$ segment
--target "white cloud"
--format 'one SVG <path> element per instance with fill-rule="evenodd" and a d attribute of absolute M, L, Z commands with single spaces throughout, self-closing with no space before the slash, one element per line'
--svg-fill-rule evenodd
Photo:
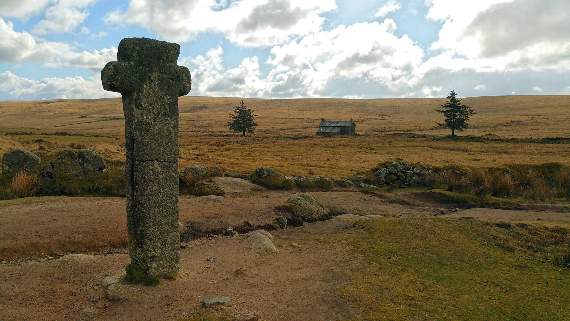
<path fill-rule="evenodd" d="M 44 9 L 51 0 L 0 0 L 0 17 L 7 17 L 20 18 L 24 19 L 39 13 Z"/>
<path fill-rule="evenodd" d="M 102 87 L 100 78 L 97 73 L 90 78 L 76 77 L 54 78 L 46 78 L 39 80 L 33 80 L 21 77 L 9 71 L 0 73 L 0 92 L 16 99 L 29 99 L 33 100 L 44 99 L 67 99 L 90 98 L 117 97 L 118 95 L 114 93 L 104 91 Z"/>
<path fill-rule="evenodd" d="M 181 63 L 191 66 L 195 86 L 192 93 L 202 95 L 231 95 L 255 97 L 315 97 L 331 95 L 330 91 L 342 92 L 342 96 L 361 96 L 360 93 L 349 93 L 337 85 L 349 82 L 360 82 L 363 88 L 379 91 L 373 94 L 381 95 L 381 91 L 399 93 L 413 86 L 415 79 L 413 74 L 422 62 L 423 50 L 412 42 L 407 36 L 399 37 L 394 34 L 395 22 L 387 18 L 383 23 L 376 22 L 362 23 L 349 26 L 341 26 L 329 31 L 321 31 L 273 48 L 267 63 L 272 69 L 265 76 L 261 75 L 258 57 L 245 58 L 236 68 L 225 69 L 222 58 L 223 50 L 219 47 L 193 59 L 181 59 Z"/>
<path fill-rule="evenodd" d="M 407 36 L 398 37 L 393 33 L 396 27 L 395 22 L 387 18 L 383 23 L 374 22 L 368 23 L 359 23 L 348 26 L 340 26 L 330 31 L 323 31 L 307 36 L 301 40 L 273 48 L 269 62 L 274 68 L 269 76 L 279 79 L 287 79 L 291 86 L 298 82 L 298 86 L 309 96 L 315 96 L 326 95 L 325 89 L 328 83 L 336 78 L 355 79 L 364 79 L 369 82 L 380 84 L 395 92 L 414 81 L 414 70 L 418 68 L 422 62 L 424 53 L 422 49 L 418 46 Z"/>
<path fill-rule="evenodd" d="M 41 35 L 56 33 L 68 33 L 76 31 L 83 23 L 89 14 L 86 8 L 96 2 L 98 0 L 59 0 L 48 8 L 45 13 L 44 19 L 38 22 L 38 24 L 33 28 L 32 32 L 36 34 Z"/>
<path fill-rule="evenodd" d="M 479 72 L 531 70 L 539 71 L 546 70 L 570 70 L 570 35 L 566 32 L 570 27 L 570 3 L 566 0 L 552 0 L 545 2 L 530 0 L 484 0 L 467 2 L 450 0 L 425 0 L 429 8 L 427 18 L 443 22 L 438 39 L 431 47 L 432 50 L 441 50 L 442 54 L 426 63 L 430 65 L 437 65 L 443 68 L 447 65 L 451 69 L 472 69 Z"/>
<path fill-rule="evenodd" d="M 95 70 L 102 68 L 106 62 L 114 60 L 116 56 L 116 48 L 110 48 L 92 51 L 79 51 L 65 43 L 59 42 L 38 41 L 30 34 L 26 32 L 19 32 L 15 31 L 11 22 L 7 22 L 0 18 L 0 63 L 16 63 L 33 62 L 40 63 L 49 67 L 67 67 L 69 66 L 87 68 Z"/>
<path fill-rule="evenodd" d="M 401 4 L 394 0 L 391 0 L 379 9 L 375 15 L 376 18 L 383 18 L 392 13 L 397 11 L 401 9 Z"/>
<path fill-rule="evenodd" d="M 285 42 L 293 37 L 305 35 L 319 31 L 324 21 L 320 14 L 336 9 L 336 4 L 334 0 L 316 0 L 312 1 L 298 0 L 243 0 L 239 1 L 189 0 L 131 0 L 126 11 L 114 11 L 105 16 L 105 21 L 112 24 L 129 24 L 141 26 L 157 34 L 167 40 L 181 42 L 191 40 L 200 33 L 207 32 L 216 32 L 224 34 L 230 41 L 243 46 L 269 46 Z"/>
<path fill-rule="evenodd" d="M 223 49 L 219 47 L 210 50 L 205 55 L 201 55 L 193 59 L 181 59 L 180 64 L 190 66 L 192 73 L 194 86 L 192 92 L 193 94 L 202 95 L 229 96 L 254 97 L 261 97 L 265 96 L 269 85 L 266 80 L 260 78 L 259 62 L 257 57 L 250 57 L 246 58 L 235 68 L 225 69 L 223 62 Z"/>
<path fill-rule="evenodd" d="M 476 91 L 483 91 L 487 90 L 487 86 L 483 84 L 479 84 L 473 88 Z"/>

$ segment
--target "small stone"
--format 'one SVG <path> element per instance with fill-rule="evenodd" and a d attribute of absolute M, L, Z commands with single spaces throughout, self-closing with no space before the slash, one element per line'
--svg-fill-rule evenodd
<path fill-rule="evenodd" d="M 210 298 L 206 298 L 201 301 L 203 307 L 206 308 L 213 307 L 211 306 L 225 305 L 229 304 L 231 301 L 231 299 L 227 297 L 208 297 Z"/>
<path fill-rule="evenodd" d="M 120 283 L 121 281 L 122 280 L 118 277 L 108 276 L 104 278 L 101 283 L 104 288 L 106 288 L 114 284 Z"/>
<path fill-rule="evenodd" d="M 247 239 L 251 247 L 256 253 L 261 254 L 269 254 L 278 252 L 277 248 L 272 241 L 273 237 L 269 232 L 263 230 L 260 230 L 249 233 Z"/>
<path fill-rule="evenodd" d="M 210 256 L 208 257 L 207 257 L 206 261 L 211 262 L 209 263 L 214 263 L 216 261 L 216 257 L 214 256 Z"/>
<path fill-rule="evenodd" d="M 105 288 L 104 291 L 105 296 L 109 301 L 114 302 L 121 302 L 126 301 L 128 300 L 128 296 L 127 289 L 123 284 L 118 283 L 114 283 Z"/>

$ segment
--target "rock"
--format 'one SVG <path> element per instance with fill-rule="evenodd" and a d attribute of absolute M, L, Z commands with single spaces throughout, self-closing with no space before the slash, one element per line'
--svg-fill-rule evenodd
<path fill-rule="evenodd" d="M 231 299 L 227 297 L 207 297 L 209 298 L 205 298 L 201 301 L 203 308 L 208 308 L 213 306 L 226 305 L 230 303 Z"/>
<path fill-rule="evenodd" d="M 218 196 L 224 196 L 225 194 L 224 190 L 214 182 L 205 182 L 201 181 L 196 183 L 191 187 L 190 191 L 191 195 L 200 196 L 207 196 L 211 195 Z"/>
<path fill-rule="evenodd" d="M 50 161 L 47 167 L 43 169 L 42 176 L 52 179 L 56 179 L 60 177 L 84 177 L 104 171 L 106 167 L 104 159 L 95 152 L 90 150 L 82 149 L 84 150 L 65 150 L 57 153 L 54 159 Z"/>
<path fill-rule="evenodd" d="M 103 287 L 105 296 L 109 301 L 114 302 L 119 302 L 128 300 L 128 290 L 126 286 L 121 283 L 121 278 L 112 276 L 108 276 L 103 279 L 101 283 Z"/>
<path fill-rule="evenodd" d="M 211 180 L 216 184 L 227 194 L 241 194 L 264 190 L 264 188 L 258 185 L 252 183 L 244 179 L 232 177 L 216 177 Z"/>
<path fill-rule="evenodd" d="M 432 173 L 432 170 L 427 167 L 420 164 L 412 164 L 399 160 L 391 161 L 380 164 L 374 171 L 374 175 L 377 185 L 387 185 L 400 187 L 417 186 L 426 186 L 427 180 Z"/>
<path fill-rule="evenodd" d="M 104 292 L 106 299 L 112 302 L 122 302 L 127 301 L 129 297 L 128 288 L 122 284 L 118 283 L 114 283 L 105 288 L 104 287 Z"/>
<path fill-rule="evenodd" d="M 328 212 L 324 206 L 314 197 L 312 195 L 301 193 L 303 194 L 297 194 L 288 199 L 286 207 L 291 217 L 288 218 L 288 222 L 292 222 L 297 225 L 302 225 L 303 222 L 314 222 L 324 220 L 328 218 Z"/>
<path fill-rule="evenodd" d="M 34 172 L 38 171 L 40 165 L 41 159 L 36 155 L 28 151 L 21 149 L 12 149 L 3 155 L 2 162 L 2 174 L 7 177 L 11 178 L 20 172 L 34 173 Z"/>
<path fill-rule="evenodd" d="M 295 185 L 293 179 L 289 178 L 278 172 L 270 168 L 257 168 L 254 173 L 250 176 L 250 180 L 255 184 L 260 185 L 269 189 L 280 190 L 288 190 L 292 189 Z"/>
<path fill-rule="evenodd" d="M 190 186 L 200 181 L 209 177 L 208 170 L 208 168 L 204 166 L 198 165 L 193 165 L 186 167 L 183 171 L 181 175 L 181 179 L 183 183 L 189 186 Z"/>
<path fill-rule="evenodd" d="M 224 196 L 210 195 L 206 195 L 208 196 L 202 196 L 200 199 L 208 200 L 218 202 L 222 202 L 225 198 Z"/>
<path fill-rule="evenodd" d="M 247 234 L 247 240 L 254 251 L 259 254 L 269 254 L 278 252 L 277 248 L 272 241 L 273 237 L 269 232 L 262 230 L 251 232 Z"/>
<path fill-rule="evenodd" d="M 114 284 L 120 283 L 121 282 L 121 278 L 118 277 L 108 276 L 104 278 L 101 283 L 104 288 L 106 288 Z"/>

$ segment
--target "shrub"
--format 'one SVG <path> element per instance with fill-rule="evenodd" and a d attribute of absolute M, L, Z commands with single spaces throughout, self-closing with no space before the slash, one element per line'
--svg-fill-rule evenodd
<path fill-rule="evenodd" d="M 328 191 L 333 190 L 334 186 L 333 182 L 329 179 L 324 177 L 318 176 L 314 176 L 312 177 L 294 177 L 293 180 L 295 186 L 302 190 L 313 190 Z"/>
<path fill-rule="evenodd" d="M 28 197 L 34 195 L 38 188 L 38 180 L 37 176 L 23 171 L 16 174 L 12 179 L 10 183 L 10 188 L 9 186 L 10 193 L 16 197 Z"/>
<path fill-rule="evenodd" d="M 292 178 L 287 177 L 280 173 L 270 168 L 259 168 L 250 176 L 250 180 L 254 183 L 265 187 L 270 189 L 279 190 L 289 190 L 294 188 L 295 184 Z"/>
<path fill-rule="evenodd" d="M 110 196 L 125 196 L 126 182 L 123 163 L 119 161 L 109 162 L 106 170 L 101 172 L 95 172 L 87 173 L 82 176 L 68 175 L 61 173 L 53 177 L 51 177 L 45 173 L 40 179 L 39 195 L 63 195 L 72 196 L 87 195 Z"/>
<path fill-rule="evenodd" d="M 401 160 L 396 160 L 387 162 L 381 164 L 373 170 L 375 179 L 374 183 L 378 185 L 385 185 L 401 187 L 418 186 L 425 186 L 432 173 L 431 169 L 421 164 L 413 164 L 405 162 Z"/>
<path fill-rule="evenodd" d="M 216 195 L 217 196 L 224 196 L 225 194 L 224 190 L 219 186 L 216 184 L 212 182 L 198 182 L 191 187 L 189 191 L 191 195 L 200 196 Z"/>

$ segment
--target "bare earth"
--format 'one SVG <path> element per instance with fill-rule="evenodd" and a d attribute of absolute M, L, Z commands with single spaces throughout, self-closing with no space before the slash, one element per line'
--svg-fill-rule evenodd
<path fill-rule="evenodd" d="M 101 282 L 106 276 L 121 276 L 127 263 L 124 200 L 119 198 L 75 198 L 56 197 L 26 199 L 0 202 L 0 238 L 2 262 L 0 266 L 0 320 L 180 320 L 199 309 L 202 298 L 214 296 L 230 297 L 232 311 L 255 314 L 262 320 L 347 320 L 356 313 L 339 299 L 338 292 L 348 271 L 358 265 L 358 258 L 348 252 L 347 238 L 352 233 L 358 233 L 357 225 L 337 219 L 311 224 L 301 227 L 273 232 L 279 253 L 265 255 L 255 254 L 244 236 L 202 238 L 185 244 L 182 254 L 181 272 L 176 281 L 165 281 L 155 288 L 126 285 L 128 302 L 111 302 L 106 299 Z M 204 222 L 217 226 L 230 226 L 248 221 L 260 224 L 270 222 L 275 216 L 274 207 L 282 204 L 291 193 L 259 191 L 245 195 L 236 193 L 224 198 L 206 197 L 185 197 L 180 200 L 182 222 Z M 444 209 L 427 206 L 400 205 L 383 198 L 355 192 L 312 193 L 329 206 L 342 206 L 350 213 L 358 215 L 379 215 L 395 217 L 413 215 L 440 215 Z M 538 221 L 545 224 L 570 223 L 570 214 L 566 213 L 472 209 L 452 213 L 444 217 L 470 217 L 494 221 Z"/>

